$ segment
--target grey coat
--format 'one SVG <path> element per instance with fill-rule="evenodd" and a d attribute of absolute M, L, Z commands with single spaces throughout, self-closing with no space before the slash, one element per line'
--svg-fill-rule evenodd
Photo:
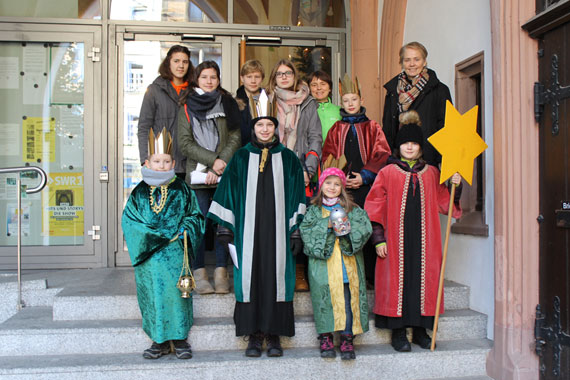
<path fill-rule="evenodd" d="M 297 137 L 294 151 L 303 165 L 305 171 L 306 169 L 311 178 L 317 171 L 320 160 L 322 149 L 322 129 L 320 119 L 318 115 L 318 105 L 315 99 L 309 95 L 303 102 L 300 107 L 300 114 L 297 126 Z M 305 158 L 309 151 L 313 151 L 318 154 L 318 158 L 312 155 Z"/>
<path fill-rule="evenodd" d="M 206 149 L 200 146 L 196 141 L 193 133 L 192 126 L 187 117 L 184 107 L 181 107 L 179 112 L 178 121 L 178 144 L 181 154 L 187 158 L 186 165 L 186 181 L 190 186 L 190 173 L 195 170 L 198 162 L 205 164 L 211 172 L 215 160 L 218 158 L 223 160 L 227 164 L 235 153 L 241 146 L 241 134 L 240 127 L 230 131 L 227 126 L 227 121 L 225 117 L 215 118 L 219 139 L 217 148 L 215 152 Z M 218 185 L 191 185 L 191 189 L 214 188 Z"/>
<path fill-rule="evenodd" d="M 170 81 L 159 76 L 148 87 L 143 100 L 139 116 L 138 129 L 137 135 L 138 139 L 139 150 L 141 165 L 148 156 L 148 137 L 151 127 L 156 135 L 160 133 L 164 126 L 173 138 L 173 156 L 176 162 L 175 173 L 184 173 L 187 159 L 180 152 L 178 145 L 178 127 L 179 96 L 171 84 Z"/>

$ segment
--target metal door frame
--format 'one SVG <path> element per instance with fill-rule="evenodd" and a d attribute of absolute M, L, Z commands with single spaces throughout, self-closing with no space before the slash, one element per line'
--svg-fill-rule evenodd
<path fill-rule="evenodd" d="M 102 27 L 97 25 L 62 25 L 31 23 L 0 23 L 0 31 L 3 41 L 54 42 L 79 42 L 84 43 L 85 80 L 84 97 L 84 165 L 83 169 L 84 191 L 84 246 L 71 245 L 35 246 L 24 246 L 23 250 L 22 259 L 24 269 L 75 268 L 107 267 L 106 245 L 102 243 L 106 238 L 107 231 L 99 231 L 100 240 L 94 240 L 88 233 L 93 225 L 101 226 L 106 217 L 106 185 L 96 180 L 97 167 L 101 165 L 101 140 L 102 132 L 96 128 L 101 125 L 102 117 L 102 87 L 97 84 L 101 83 L 102 73 L 101 61 L 95 62 L 87 55 L 95 48 L 99 49 L 99 59 L 101 55 Z M 0 267 L 11 267 L 11 256 L 0 256 Z M 13 247 L 2 248 L 8 250 Z"/>
<path fill-rule="evenodd" d="M 123 58 L 125 35 L 129 40 L 179 42 L 189 41 L 188 36 L 202 35 L 205 42 L 219 42 L 222 46 L 222 55 L 229 55 L 230 59 L 222 59 L 221 76 L 221 84 L 225 89 L 236 90 L 239 84 L 239 74 L 236 68 L 239 64 L 239 42 L 242 36 L 274 37 L 278 36 L 282 42 L 275 46 L 303 46 L 312 47 L 317 46 L 316 41 L 320 41 L 320 45 L 331 49 L 331 77 L 337 78 L 350 67 L 350 59 L 342 60 L 346 55 L 346 29 L 328 27 L 326 32 L 318 32 L 313 28 L 297 28 L 293 31 L 269 31 L 269 26 L 217 24 L 202 24 L 183 27 L 178 23 L 163 23 L 163 27 L 151 22 L 117 22 L 109 25 L 109 48 L 108 67 L 115 70 L 109 70 L 108 91 L 109 106 L 108 123 L 108 162 L 112 162 L 110 186 L 114 191 L 109 193 L 110 210 L 108 220 L 110 236 L 108 243 L 108 266 L 131 265 L 126 257 L 121 258 L 123 237 L 120 225 L 120 215 L 122 211 L 122 173 L 123 109 L 124 105 L 123 94 L 124 79 L 122 70 L 124 63 Z M 333 101 L 338 103 L 339 97 L 337 93 L 333 93 Z M 116 110 L 112 112 L 112 108 L 116 103 Z"/>

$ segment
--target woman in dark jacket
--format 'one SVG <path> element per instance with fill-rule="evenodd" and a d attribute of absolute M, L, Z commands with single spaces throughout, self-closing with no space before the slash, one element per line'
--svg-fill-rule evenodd
<path fill-rule="evenodd" d="M 173 155 L 176 175 L 184 179 L 186 158 L 179 152 L 177 135 L 178 115 L 179 108 L 183 104 L 188 93 L 188 83 L 192 78 L 194 71 L 190 58 L 190 52 L 185 46 L 173 45 L 159 67 L 159 75 L 147 89 L 140 110 L 137 135 L 139 143 L 140 160 L 142 165 L 148 157 L 148 137 L 151 127 L 157 136 L 165 127 L 171 135 L 174 144 Z"/>
<path fill-rule="evenodd" d="M 421 120 L 424 138 L 423 159 L 429 164 L 437 166 L 441 163 L 441 156 L 426 139 L 444 126 L 446 100 L 451 100 L 449 88 L 438 80 L 435 72 L 427 67 L 427 57 L 428 53 L 425 47 L 419 42 L 410 42 L 400 49 L 399 57 L 402 68 L 402 72 L 383 85 L 387 91 L 384 104 L 383 123 L 383 130 L 392 151 L 399 148 L 394 146 L 399 124 L 399 114 L 411 110 L 417 111 Z"/>
<path fill-rule="evenodd" d="M 188 96 L 185 106 L 180 109 L 178 130 L 179 136 L 179 146 L 183 155 L 187 157 L 186 170 L 187 174 L 186 181 L 195 192 L 202 214 L 206 216 L 220 177 L 223 173 L 226 166 L 236 151 L 241 146 L 240 129 L 240 113 L 237 103 L 231 95 L 220 86 L 220 69 L 214 61 L 204 61 L 196 67 L 194 88 Z M 196 252 L 196 258 L 193 264 L 197 293 L 202 294 L 215 293 L 229 293 L 229 287 L 227 269 L 227 254 L 224 248 L 216 239 L 214 246 L 216 257 L 216 268 L 214 274 L 215 291 L 209 282 L 204 263 L 205 245 L 203 241 Z M 200 170 L 198 163 L 204 170 L 204 178 L 198 181 L 192 173 Z"/>

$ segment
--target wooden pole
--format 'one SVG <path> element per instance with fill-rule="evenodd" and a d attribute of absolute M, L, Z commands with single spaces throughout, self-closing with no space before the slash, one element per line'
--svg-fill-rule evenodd
<path fill-rule="evenodd" d="M 241 36 L 240 45 L 240 65 L 239 70 L 241 70 L 241 66 L 242 68 L 246 61 L 246 40 L 244 35 Z"/>
<path fill-rule="evenodd" d="M 454 203 L 455 191 L 457 185 L 453 184 L 451 189 L 450 196 L 449 206 L 448 211 L 448 217 L 446 231 L 442 262 L 440 274 L 436 306 L 434 323 L 431 344 L 431 351 L 434 351 L 435 347 L 436 337 L 438 325 L 439 315 L 440 306 L 443 293 L 444 275 L 445 271 L 448 248 L 452 216 L 453 207 Z"/>

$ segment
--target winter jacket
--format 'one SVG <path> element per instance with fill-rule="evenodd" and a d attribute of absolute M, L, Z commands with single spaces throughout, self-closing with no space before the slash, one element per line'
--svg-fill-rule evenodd
<path fill-rule="evenodd" d="M 297 137 L 294 151 L 297 156 L 303 165 L 304 170 L 308 172 L 310 178 L 317 172 L 320 161 L 323 140 L 322 139 L 322 132 L 321 123 L 317 111 L 318 106 L 316 100 L 309 94 L 300 106 L 300 113 L 296 128 L 297 132 Z M 309 151 L 313 151 L 317 153 L 318 157 L 312 154 L 306 157 Z M 273 96 L 270 96 L 270 100 L 273 101 Z"/>
<path fill-rule="evenodd" d="M 181 107 L 178 117 L 178 125 L 179 147 L 181 153 L 187 158 L 186 167 L 186 182 L 190 184 L 190 173 L 195 170 L 198 162 L 204 164 L 211 172 L 215 160 L 219 158 L 228 164 L 234 153 L 241 147 L 240 127 L 228 128 L 229 118 L 235 117 L 235 110 L 228 111 L 226 106 L 224 105 L 224 110 L 226 113 L 226 117 L 220 117 L 215 119 L 219 138 L 218 145 L 215 152 L 206 149 L 200 146 L 195 140 L 191 123 L 184 107 Z M 227 95 L 222 95 L 225 99 L 222 100 L 222 104 L 233 104 L 237 110 L 237 105 L 231 96 Z M 209 188 L 214 188 L 218 185 L 204 185 L 189 185 L 192 189 Z"/>
<path fill-rule="evenodd" d="M 445 114 L 446 100 L 451 100 L 449 88 L 439 80 L 433 70 L 428 69 L 429 80 L 417 99 L 411 105 L 409 110 L 414 110 L 418 112 L 422 125 L 424 136 L 423 159 L 430 165 L 438 166 L 441 161 L 441 156 L 437 151 L 426 139 L 443 127 L 445 119 Z M 396 76 L 389 81 L 383 86 L 387 91 L 384 104 L 383 123 L 383 130 L 392 151 L 400 148 L 394 146 L 399 125 L 398 96 L 397 92 L 398 76 Z"/>
<path fill-rule="evenodd" d="M 240 112 L 241 116 L 241 145 L 242 147 L 246 145 L 251 141 L 252 135 L 252 130 L 251 123 L 252 117 L 251 112 L 249 108 L 249 99 L 245 89 L 242 84 L 237 90 L 235 99 L 239 107 Z"/>
<path fill-rule="evenodd" d="M 326 139 L 327 134 L 336 121 L 341 120 L 340 107 L 332 103 L 330 97 L 327 101 L 318 103 L 318 112 L 319 118 L 321 122 L 322 128 L 322 134 L 323 144 Z"/>
<path fill-rule="evenodd" d="M 169 80 L 158 76 L 148 88 L 144 96 L 139 116 L 138 129 L 137 137 L 138 138 L 140 161 L 142 165 L 148 157 L 148 137 L 151 127 L 156 135 L 161 132 L 164 126 L 171 135 L 173 140 L 173 156 L 176 162 L 175 173 L 183 173 L 185 170 L 185 163 L 186 159 L 180 152 L 177 135 L 178 131 L 177 124 L 178 113 L 180 106 L 179 97 Z"/>
<path fill-rule="evenodd" d="M 372 232 L 372 228 L 366 212 L 358 207 L 353 208 L 348 215 L 351 226 L 351 231 L 348 235 L 337 238 L 332 230 L 328 228 L 330 212 L 323 208 L 316 206 L 311 206 L 307 211 L 304 219 L 299 228 L 304 244 L 304 252 L 308 257 L 308 271 L 315 324 L 318 334 L 345 330 L 346 318 L 344 302 L 344 287 L 342 265 L 343 260 L 346 269 L 352 301 L 353 327 L 354 334 L 360 334 L 368 330 L 368 319 L 369 309 L 367 300 L 363 254 L 362 249 Z"/>

